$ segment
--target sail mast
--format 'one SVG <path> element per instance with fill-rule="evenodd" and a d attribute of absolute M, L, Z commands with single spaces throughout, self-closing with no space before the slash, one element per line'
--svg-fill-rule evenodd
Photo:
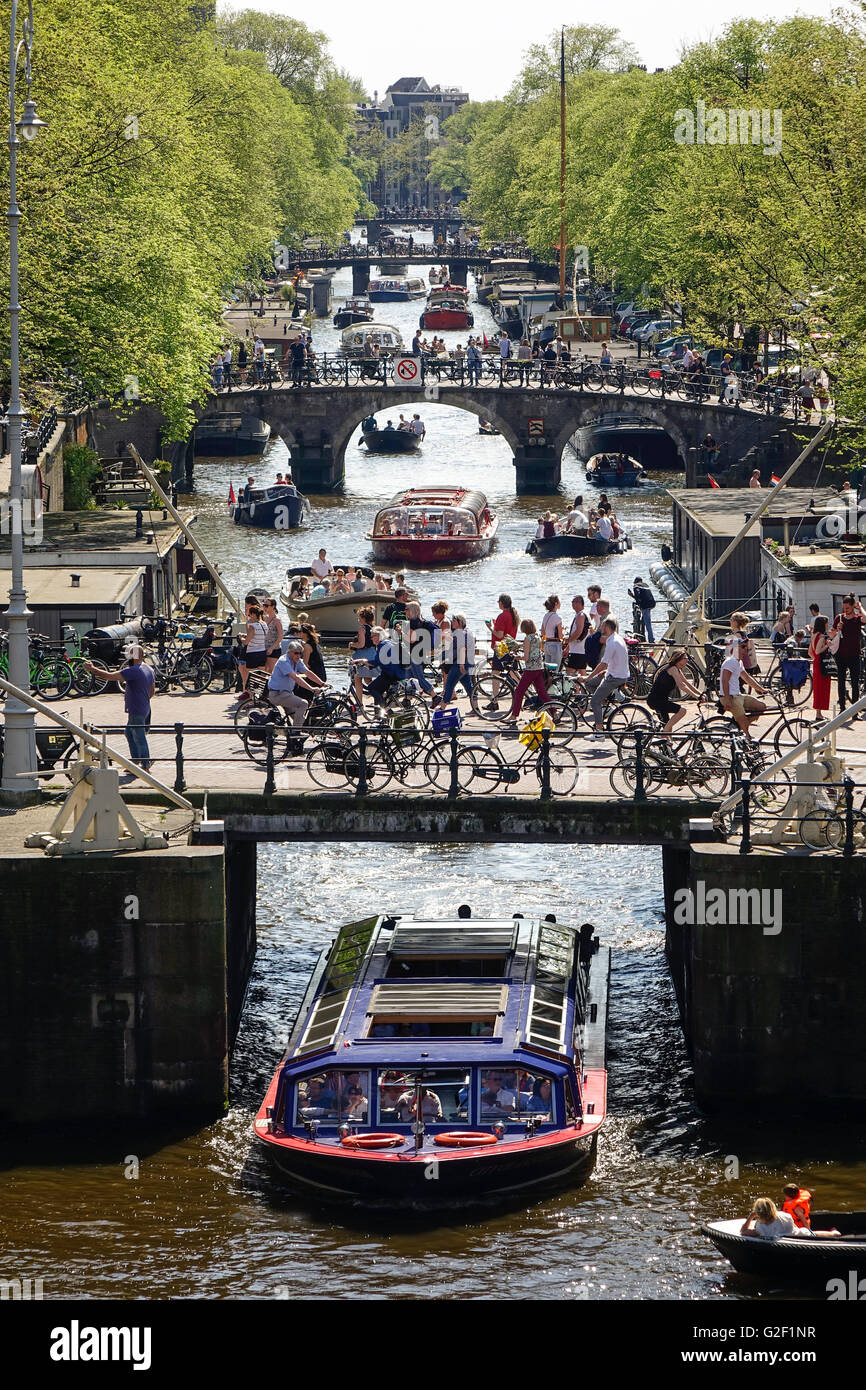
<path fill-rule="evenodd" d="M 565 229 L 565 175 L 566 171 L 565 120 L 566 107 L 565 96 L 565 62 L 564 25 L 561 30 L 560 75 L 560 225 L 559 248 L 559 285 L 560 303 L 564 310 L 565 302 L 566 268 L 565 261 L 566 252 Z"/>

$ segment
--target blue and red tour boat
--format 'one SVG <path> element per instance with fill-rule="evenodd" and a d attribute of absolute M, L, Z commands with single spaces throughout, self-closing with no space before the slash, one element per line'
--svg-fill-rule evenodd
<path fill-rule="evenodd" d="M 255 1121 L 255 1135 L 288 1183 L 321 1199 L 370 1200 L 399 1207 L 485 1202 L 549 1186 L 582 1183 L 590 1173 L 606 1108 L 605 1034 L 610 957 L 588 924 L 578 929 L 518 915 L 510 919 L 437 922 L 382 915 L 346 925 L 318 962 L 281 1061 Z"/>

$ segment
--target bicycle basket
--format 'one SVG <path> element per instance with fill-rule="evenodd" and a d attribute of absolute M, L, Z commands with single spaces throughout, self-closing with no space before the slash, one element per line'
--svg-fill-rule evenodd
<path fill-rule="evenodd" d="M 267 711 L 251 710 L 248 717 L 247 727 L 245 732 L 247 739 L 257 742 L 264 742 L 267 736 L 267 728 L 277 722 L 277 715 L 275 710 Z"/>
<path fill-rule="evenodd" d="M 545 710 L 530 721 L 523 729 L 519 736 L 519 741 L 531 750 L 539 750 L 542 744 L 542 733 L 544 729 L 552 730 L 554 726 L 553 720 Z"/>
<path fill-rule="evenodd" d="M 783 658 L 781 665 L 781 673 L 784 684 L 792 689 L 799 689 L 805 683 L 809 673 L 809 660 L 805 658 Z"/>
<path fill-rule="evenodd" d="M 409 746 L 420 742 L 420 733 L 417 724 L 414 710 L 392 712 L 389 717 L 391 736 L 394 743 L 399 746 Z"/>

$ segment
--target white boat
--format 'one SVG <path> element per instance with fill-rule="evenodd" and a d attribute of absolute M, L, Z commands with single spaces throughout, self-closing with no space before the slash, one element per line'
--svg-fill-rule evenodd
<path fill-rule="evenodd" d="M 341 334 L 342 351 L 346 356 L 357 357 L 371 357 L 369 346 L 370 342 L 377 350 L 377 354 L 396 354 L 405 352 L 405 348 L 402 337 L 398 329 L 390 325 L 372 322 L 348 326 Z"/>
<path fill-rule="evenodd" d="M 350 640 L 356 636 L 358 628 L 358 608 L 369 605 L 374 611 L 374 625 L 382 625 L 385 608 L 394 602 L 394 585 L 390 591 L 380 593 L 376 588 L 314 599 L 300 597 L 297 593 L 298 582 L 307 579 L 312 586 L 316 581 L 309 566 L 287 569 L 285 584 L 280 593 L 280 600 L 286 610 L 290 622 L 297 622 L 303 614 L 315 625 L 323 639 L 334 642 Z M 375 570 L 356 564 L 356 574 L 372 583 Z M 415 590 L 405 585 L 411 598 L 418 598 Z M 349 565 L 334 566 L 347 570 Z"/>

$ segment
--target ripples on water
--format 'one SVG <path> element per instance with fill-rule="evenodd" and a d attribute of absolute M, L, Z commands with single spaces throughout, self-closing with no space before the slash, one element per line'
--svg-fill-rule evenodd
<path fill-rule="evenodd" d="M 45 1279 L 46 1297 L 274 1297 L 462 1298 L 689 1299 L 774 1296 L 770 1287 L 734 1274 L 696 1230 L 699 1219 L 743 1213 L 757 1192 L 777 1193 L 791 1170 L 817 1191 L 822 1205 L 866 1208 L 866 1179 L 861 1142 L 847 1133 L 797 1132 L 708 1121 L 693 1105 L 689 1066 L 663 956 L 661 850 L 620 846 L 265 845 L 259 847 L 259 950 L 232 1066 L 230 1109 L 225 1119 L 189 1137 L 150 1141 L 117 1134 L 101 1146 L 100 1162 L 10 1164 L 0 1177 L 2 1268 Z M 464 901 L 479 915 L 555 913 L 562 923 L 592 922 L 614 953 L 609 1030 L 610 1117 L 600 1136 L 597 1169 L 587 1185 L 515 1211 L 444 1215 L 439 1223 L 310 1209 L 280 1192 L 251 1139 L 251 1123 L 277 1062 L 315 960 L 341 922 L 380 910 L 447 918 Z M 454 480 L 482 488 L 501 517 L 500 539 L 491 557 L 453 572 L 412 576 L 426 602 L 442 594 L 479 629 L 505 588 L 521 612 L 540 619 L 543 599 L 551 590 L 568 600 L 597 576 L 624 619 L 631 610 L 625 592 L 638 572 L 644 575 L 669 531 L 669 504 L 658 476 L 644 492 L 618 498 L 618 510 L 633 538 L 633 552 L 601 561 L 537 563 L 523 552 L 538 513 L 551 499 L 516 498 L 510 452 L 502 439 L 480 437 L 473 416 L 433 404 L 424 410 L 429 432 L 421 460 L 369 458 L 350 441 L 344 495 L 313 498 L 312 528 L 292 535 L 261 534 L 229 525 L 225 497 L 247 470 L 246 460 L 196 462 L 198 534 L 233 587 L 280 586 L 287 563 L 307 564 L 321 544 L 339 562 L 365 559 L 364 535 L 378 506 L 405 482 Z M 563 493 L 590 492 L 576 457 L 565 454 Z M 382 307 L 409 339 L 420 309 L 416 304 Z M 251 470 L 266 480 L 288 460 L 281 440 Z M 124 1179 L 124 1159 L 132 1153 L 142 1158 L 139 1181 Z M 740 1179 L 725 1180 L 733 1155 L 740 1162 Z M 338 296 L 351 288 L 345 272 L 335 283 Z M 337 335 L 317 324 L 319 346 Z M 478 327 L 493 325 L 480 309 Z"/>

